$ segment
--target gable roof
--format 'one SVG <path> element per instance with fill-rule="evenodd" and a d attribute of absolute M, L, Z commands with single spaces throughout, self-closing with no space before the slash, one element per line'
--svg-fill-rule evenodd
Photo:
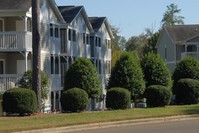
<path fill-rule="evenodd" d="M 95 32 L 98 32 L 104 22 L 106 18 L 107 17 L 89 17 L 89 20 Z"/>
<path fill-rule="evenodd" d="M 0 0 L 0 4 L 1 2 L 0 6 L 0 10 L 23 10 L 24 11 L 29 10 L 29 9 L 31 6 L 31 0 Z"/>
<path fill-rule="evenodd" d="M 188 40 L 199 35 L 199 25 L 176 25 L 172 26 L 168 26 L 164 27 L 165 30 L 170 37 L 174 43 L 186 42 Z"/>
<path fill-rule="evenodd" d="M 83 13 L 80 15 L 82 15 L 85 22 L 85 23 L 90 31 L 93 32 L 93 29 L 90 23 L 86 12 L 83 6 L 58 6 L 58 8 L 67 24 L 71 24 L 80 13 Z"/>
<path fill-rule="evenodd" d="M 61 13 L 63 17 L 67 23 L 71 23 L 79 13 L 82 9 L 84 7 L 82 6 L 58 6 L 58 8 Z"/>
<path fill-rule="evenodd" d="M 89 20 L 93 28 L 95 33 L 97 33 L 101 27 L 103 23 L 104 23 L 111 38 L 112 40 L 114 38 L 111 27 L 110 26 L 106 17 L 89 17 Z"/>

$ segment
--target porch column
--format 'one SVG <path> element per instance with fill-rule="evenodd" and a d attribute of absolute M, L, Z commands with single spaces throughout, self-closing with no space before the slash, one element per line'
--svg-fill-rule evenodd
<path fill-rule="evenodd" d="M 25 73 L 28 69 L 28 58 L 27 60 L 28 56 L 28 52 L 26 50 L 25 55 Z"/>
<path fill-rule="evenodd" d="M 60 101 L 61 97 L 61 91 L 57 92 L 59 93 L 59 110 L 61 113 L 62 110 Z"/>
<path fill-rule="evenodd" d="M 28 17 L 25 16 L 24 21 L 24 27 L 25 29 L 23 30 L 27 31 L 27 23 Z"/>
<path fill-rule="evenodd" d="M 53 113 L 55 111 L 56 113 L 56 93 L 57 92 L 53 91 Z"/>

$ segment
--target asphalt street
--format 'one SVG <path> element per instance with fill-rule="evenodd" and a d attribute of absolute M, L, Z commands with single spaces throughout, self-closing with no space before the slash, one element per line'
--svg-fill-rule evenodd
<path fill-rule="evenodd" d="M 199 119 L 195 119 L 193 120 L 189 120 L 177 121 L 173 121 L 161 123 L 155 123 L 147 124 L 135 125 L 119 127 L 107 128 L 102 129 L 88 130 L 84 131 L 70 132 L 73 133 L 199 133 Z"/>

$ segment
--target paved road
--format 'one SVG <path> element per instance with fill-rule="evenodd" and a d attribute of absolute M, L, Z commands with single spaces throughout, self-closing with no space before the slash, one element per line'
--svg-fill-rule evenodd
<path fill-rule="evenodd" d="M 199 119 L 194 119 L 196 120 L 187 120 L 171 122 L 160 123 L 146 124 L 141 125 L 137 125 L 122 127 L 109 128 L 103 129 L 90 130 L 86 131 L 70 132 L 73 133 L 199 133 Z"/>

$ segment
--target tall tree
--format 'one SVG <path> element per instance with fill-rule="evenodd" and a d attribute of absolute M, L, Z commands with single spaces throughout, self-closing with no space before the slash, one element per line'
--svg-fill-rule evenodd
<path fill-rule="evenodd" d="M 184 20 L 183 22 L 184 17 L 182 16 L 175 15 L 181 12 L 181 9 L 178 9 L 178 6 L 172 3 L 172 5 L 171 3 L 168 7 L 167 5 L 167 11 L 164 13 L 163 18 L 161 22 L 162 22 L 163 26 L 166 25 L 170 26 L 171 25 L 180 24 L 184 24 Z"/>
<path fill-rule="evenodd" d="M 40 58 L 41 54 L 40 37 L 40 28 L 39 24 L 40 18 L 40 0 L 32 0 L 32 29 L 33 27 L 32 36 L 32 41 L 33 59 L 33 73 L 32 88 L 35 92 L 37 96 L 37 112 L 40 113 L 41 111 L 41 78 L 40 65 L 41 67 Z"/>

